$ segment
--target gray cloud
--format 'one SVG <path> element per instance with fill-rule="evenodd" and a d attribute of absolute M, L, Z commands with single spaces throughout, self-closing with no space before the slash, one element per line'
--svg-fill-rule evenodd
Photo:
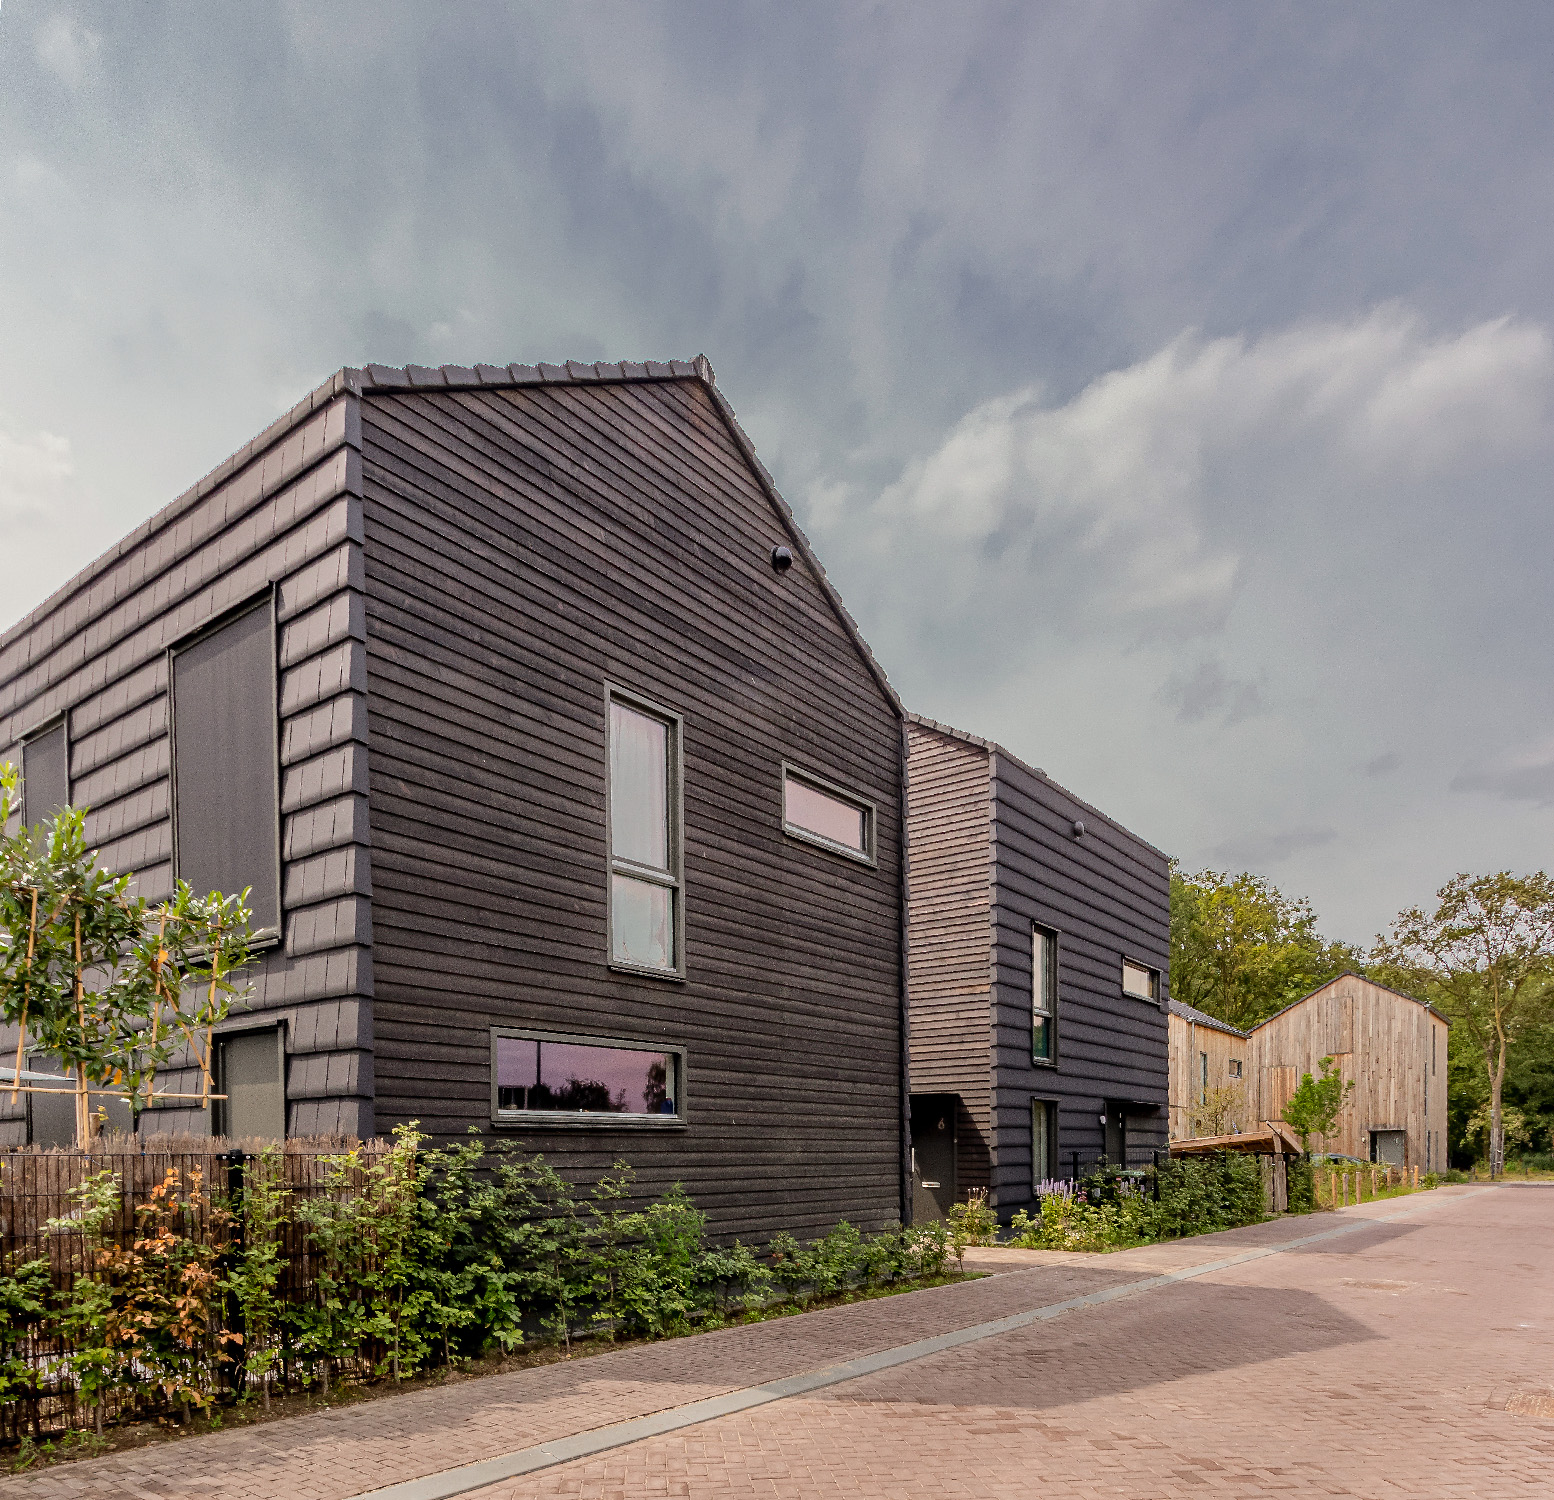
<path fill-rule="evenodd" d="M 1389 751 L 1380 754 L 1365 763 L 1363 771 L 1366 776 L 1374 778 L 1388 775 L 1402 765 L 1402 758 L 1397 752 Z"/>
<path fill-rule="evenodd" d="M 1158 696 L 1161 702 L 1174 709 L 1177 720 L 1185 724 L 1200 723 L 1213 716 L 1226 728 L 1263 713 L 1264 707 L 1256 682 L 1230 677 L 1219 660 L 1205 659 L 1189 672 L 1174 672 L 1163 685 Z"/>
<path fill-rule="evenodd" d="M 1554 807 L 1554 743 L 1546 742 L 1541 745 L 1464 767 L 1451 781 L 1450 787 L 1453 792 L 1484 792 L 1508 802 L 1531 802 L 1540 807 Z"/>
<path fill-rule="evenodd" d="M 1338 839 L 1337 830 L 1325 827 L 1304 827 L 1280 832 L 1246 835 L 1229 840 L 1215 847 L 1211 852 L 1217 863 L 1258 872 L 1284 865 L 1293 855 L 1328 847 Z"/>
<path fill-rule="evenodd" d="M 350 7 L 271 0 L 227 8 L 39 2 L 0 9 L 0 519 L 10 566 L 0 578 L 0 619 L 14 618 L 343 363 L 663 357 L 704 351 L 891 676 L 913 705 L 999 738 L 1190 863 L 1262 829 L 1346 830 L 1342 842 L 1264 845 L 1332 928 L 1362 937 L 1458 869 L 1541 864 L 1553 826 L 1535 788 L 1540 764 L 1480 763 L 1479 725 L 1507 744 L 1543 744 L 1554 707 L 1546 650 L 1554 285 L 1545 274 L 1554 212 L 1554 117 L 1544 108 L 1554 11 L 1524 7 L 1348 8 L 1311 27 L 1291 12 L 1158 1 L 1080 6 L 654 3 L 378 3 L 365 27 Z M 1353 773 L 1382 722 L 1417 776 Z M 1481 797 L 1429 796 L 1456 778 Z"/>

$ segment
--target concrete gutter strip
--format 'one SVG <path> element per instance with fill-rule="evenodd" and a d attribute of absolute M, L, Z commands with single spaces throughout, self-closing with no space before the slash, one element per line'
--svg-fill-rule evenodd
<path fill-rule="evenodd" d="M 1138 1295 L 1255 1260 L 1348 1235 L 1445 1202 L 1456 1202 L 1493 1189 L 1487 1186 L 1473 1192 L 1428 1201 L 1396 1212 L 1362 1219 L 1275 1245 L 1255 1248 L 1214 1261 L 1136 1281 L 866 1355 L 853 1360 L 689 1403 L 641 1418 L 591 1430 L 423 1477 L 361 1493 L 355 1500 L 444 1500 L 485 1486 L 899 1366 L 1083 1309 Z"/>

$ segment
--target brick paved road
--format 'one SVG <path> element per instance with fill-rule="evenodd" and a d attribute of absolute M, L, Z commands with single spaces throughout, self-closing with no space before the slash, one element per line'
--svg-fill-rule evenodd
<path fill-rule="evenodd" d="M 481 1490 L 470 1500 L 525 1500 L 538 1496 L 633 1500 L 643 1497 L 1021 1497 L 1346 1495 L 1360 1497 L 1550 1497 L 1554 1485 L 1554 1190 L 1507 1187 L 1333 1242 L 1265 1259 L 989 1340 L 810 1396 L 775 1404 Z"/>
<path fill-rule="evenodd" d="M 1320 1494 L 1512 1496 L 1554 1493 L 1554 1304 L 1546 1249 L 1554 1240 L 1554 1190 L 1503 1188 L 1460 1203 L 1433 1194 L 1419 1215 L 1325 1245 L 1273 1256 L 830 1388 L 478 1491 L 482 1500 L 552 1496 L 1088 1496 Z M 104 1500 L 111 1497 L 329 1500 L 1070 1297 L 1333 1225 L 1327 1218 L 1286 1222 L 1101 1258 L 1031 1256 L 1032 1266 L 982 1281 L 427 1391 L 255 1429 L 120 1455 L 0 1482 L 0 1492 L 32 1500 Z M 1346 1213 L 1369 1218 L 1407 1205 L 1387 1202 Z"/>

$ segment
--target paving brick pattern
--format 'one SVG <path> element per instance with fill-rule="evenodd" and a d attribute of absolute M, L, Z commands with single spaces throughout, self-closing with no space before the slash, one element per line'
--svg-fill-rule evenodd
<path fill-rule="evenodd" d="M 1545 1248 L 1554 1225 L 1554 1190 L 1505 1188 L 1458 1205 L 1434 1196 L 1417 1216 L 1321 1246 L 1266 1258 L 841 1385 L 487 1488 L 480 1500 L 554 1496 L 1064 1495 L 1548 1495 L 1553 1455 L 1554 1319 Z M 981 1260 L 1002 1273 L 989 1279 L 485 1379 L 7 1479 L 0 1493 L 32 1500 L 102 1500 L 107 1497 L 332 1500 L 1063 1299 L 1309 1233 L 1338 1221 L 1324 1216 L 1102 1257 L 999 1253 Z M 1408 1206 L 1394 1201 L 1347 1212 L 1370 1218 Z"/>
<path fill-rule="evenodd" d="M 1372 1497 L 1549 1497 L 1554 1483 L 1554 1190 L 1506 1188 L 1333 1242 L 1256 1261 L 969 1346 L 806 1397 L 767 1406 L 476 1492 L 470 1500 L 525 1500 L 541 1496 L 620 1500 L 654 1497 L 1032 1497 L 1343 1496 Z"/>

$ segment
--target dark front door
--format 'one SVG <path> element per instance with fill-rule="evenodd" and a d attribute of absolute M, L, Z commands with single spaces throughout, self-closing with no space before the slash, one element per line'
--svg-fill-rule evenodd
<path fill-rule="evenodd" d="M 912 1110 L 913 1220 L 918 1223 L 944 1217 L 956 1199 L 956 1110 L 959 1098 L 953 1095 L 913 1096 Z"/>
<path fill-rule="evenodd" d="M 1117 1101 L 1108 1101 L 1106 1105 L 1104 1150 L 1108 1163 L 1126 1166 L 1127 1134 L 1127 1118 L 1125 1104 Z"/>

